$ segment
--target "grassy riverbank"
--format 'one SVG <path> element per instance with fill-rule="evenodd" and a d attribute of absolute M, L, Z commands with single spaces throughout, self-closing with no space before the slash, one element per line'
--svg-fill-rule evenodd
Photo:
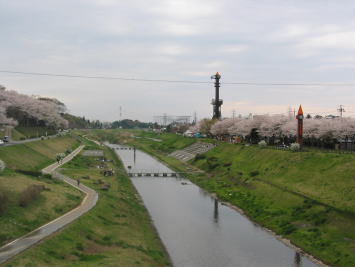
<path fill-rule="evenodd" d="M 78 146 L 79 146 L 79 141 L 75 138 L 69 135 L 37 141 L 17 145 L 2 147 L 0 147 L 0 159 L 3 160 L 8 168 L 13 169 L 23 170 L 30 171 L 38 171 L 43 168 L 55 161 L 56 155 L 58 153 L 65 153 L 68 149 L 72 150 Z"/>
<path fill-rule="evenodd" d="M 35 142 L 0 148 L 0 159 L 6 163 L 7 168 L 2 172 L 0 172 L 0 214 L 0 246 L 5 244 L 31 231 L 77 206 L 81 201 L 82 197 L 81 193 L 65 183 L 60 182 L 40 173 L 41 168 L 51 164 L 54 160 L 56 153 L 64 152 L 68 149 L 72 149 L 79 144 L 76 138 L 66 136 Z"/>
<path fill-rule="evenodd" d="M 15 257 L 7 266 L 17 266 L 165 266 L 169 264 L 169 260 L 153 227 L 149 216 L 135 189 L 126 175 L 120 162 L 115 155 L 113 151 L 105 147 L 100 147 L 88 141 L 87 149 L 104 149 L 105 157 L 113 162 L 99 162 L 96 157 L 86 157 L 81 154 L 63 167 L 63 173 L 73 178 L 80 178 L 82 182 L 99 192 L 99 199 L 97 204 L 93 209 L 60 232 L 38 245 Z M 103 177 L 101 170 L 96 167 L 100 164 L 104 164 L 106 168 L 112 168 L 115 172 L 114 176 Z M 110 184 L 109 190 L 101 190 L 103 184 Z"/>
<path fill-rule="evenodd" d="M 171 134 L 156 135 L 138 132 L 106 131 L 95 131 L 93 135 L 105 139 L 109 138 L 127 142 L 140 148 L 155 156 L 179 171 L 203 170 L 203 173 L 192 173 L 188 175 L 191 180 L 206 190 L 217 194 L 219 198 L 243 209 L 247 215 L 257 222 L 290 240 L 296 245 L 325 262 L 335 266 L 355 266 L 355 176 L 355 155 L 314 152 L 302 152 L 298 153 L 223 143 L 218 143 L 218 147 L 186 164 L 167 156 L 167 153 L 189 144 L 196 140 Z M 133 138 L 133 134 L 141 138 Z M 160 142 L 152 139 L 160 139 Z"/>

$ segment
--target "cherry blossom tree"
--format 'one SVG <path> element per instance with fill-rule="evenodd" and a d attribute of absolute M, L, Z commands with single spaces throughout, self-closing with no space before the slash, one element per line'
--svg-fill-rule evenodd
<path fill-rule="evenodd" d="M 64 110 L 63 107 L 65 105 L 58 101 L 51 100 L 51 101 L 40 99 L 22 94 L 20 94 L 15 91 L 11 90 L 7 90 L 2 86 L 0 86 L 0 124 L 15 125 L 20 121 L 32 121 L 41 122 L 45 126 L 49 126 L 57 128 L 65 128 L 68 126 L 68 122 L 60 116 L 60 111 Z"/>
<path fill-rule="evenodd" d="M 230 126 L 231 127 L 236 123 L 235 119 L 226 119 L 218 121 L 211 126 L 210 132 L 214 135 L 222 135 L 229 134 L 228 130 L 229 130 Z"/>

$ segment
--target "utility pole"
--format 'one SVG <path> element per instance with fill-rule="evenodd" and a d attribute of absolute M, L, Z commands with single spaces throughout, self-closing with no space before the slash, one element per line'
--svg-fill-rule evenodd
<path fill-rule="evenodd" d="M 223 100 L 221 99 L 219 99 L 219 95 L 220 81 L 221 76 L 218 71 L 215 75 L 211 76 L 212 77 L 210 78 L 215 80 L 215 98 L 211 100 L 213 101 L 211 103 L 213 106 L 213 119 L 221 119 L 221 105 L 223 104 Z"/>
<path fill-rule="evenodd" d="M 344 111 L 345 113 L 345 108 L 344 110 L 343 105 L 340 105 L 339 109 L 337 110 L 340 112 L 340 116 L 342 119 L 343 113 Z"/>
<path fill-rule="evenodd" d="M 193 121 L 195 125 L 197 122 L 197 113 L 195 110 L 194 115 L 194 121 Z"/>
<path fill-rule="evenodd" d="M 288 110 L 288 116 L 290 120 L 292 117 L 292 109 L 289 105 Z"/>
<path fill-rule="evenodd" d="M 165 112 L 163 115 L 163 126 L 166 126 L 167 124 L 167 118 L 168 120 L 167 115 Z"/>
<path fill-rule="evenodd" d="M 120 119 L 122 116 L 122 106 L 119 107 L 120 115 Z"/>

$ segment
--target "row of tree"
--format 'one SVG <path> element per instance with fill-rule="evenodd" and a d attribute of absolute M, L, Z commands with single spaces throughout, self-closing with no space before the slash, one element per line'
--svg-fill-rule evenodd
<path fill-rule="evenodd" d="M 157 128 L 159 124 L 155 123 L 147 123 L 136 120 L 124 119 L 125 120 L 115 121 L 110 124 L 110 128 L 114 128 L 132 129 L 153 128 Z"/>
<path fill-rule="evenodd" d="M 232 118 L 221 120 L 211 120 L 205 119 L 190 127 L 190 131 L 217 136 L 239 136 L 243 138 L 254 136 L 256 136 L 260 139 L 264 139 L 271 140 L 276 137 L 291 138 L 296 137 L 297 123 L 296 119 L 280 115 L 275 116 L 265 115 L 255 115 L 252 119 Z M 318 119 L 312 118 L 304 119 L 304 138 L 327 139 L 343 140 L 348 138 L 352 138 L 355 134 L 355 118 L 340 118 L 328 119 L 322 118 Z"/>

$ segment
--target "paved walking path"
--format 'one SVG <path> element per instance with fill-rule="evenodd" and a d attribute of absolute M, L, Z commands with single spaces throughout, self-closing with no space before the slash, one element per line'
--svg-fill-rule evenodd
<path fill-rule="evenodd" d="M 102 146 L 102 145 L 99 141 L 92 139 L 89 138 L 85 135 L 83 135 L 83 137 L 90 141 L 91 141 L 100 146 Z"/>
<path fill-rule="evenodd" d="M 55 163 L 49 166 L 42 170 L 43 173 L 48 174 L 52 174 L 53 178 L 60 179 L 81 191 L 86 194 L 85 198 L 79 206 L 58 218 L 48 223 L 0 248 L 0 264 L 8 260 L 22 251 L 26 249 L 57 231 L 75 220 L 95 206 L 98 199 L 98 195 L 96 191 L 82 184 L 78 187 L 76 183 L 78 182 L 55 171 L 58 167 L 64 164 L 72 159 L 83 149 L 84 144 L 76 149 L 59 163 Z"/>

